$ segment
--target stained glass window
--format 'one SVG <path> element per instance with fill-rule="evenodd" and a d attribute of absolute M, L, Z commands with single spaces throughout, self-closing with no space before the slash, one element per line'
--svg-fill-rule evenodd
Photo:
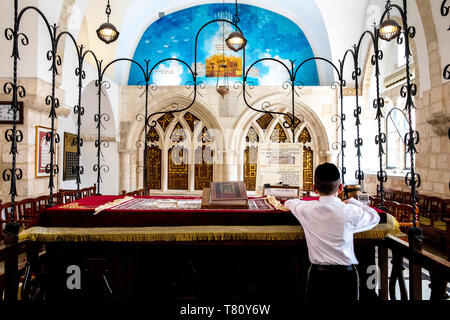
<path fill-rule="evenodd" d="M 253 127 L 250 127 L 245 139 L 246 145 L 244 152 L 244 182 L 247 190 L 252 191 L 256 190 L 257 159 L 258 151 L 257 143 L 259 142 L 259 137 L 256 131 Z"/>
<path fill-rule="evenodd" d="M 280 124 L 281 123 L 277 123 L 270 137 L 270 140 L 273 142 L 283 143 L 287 141 L 287 136 L 284 130 Z"/>
<path fill-rule="evenodd" d="M 195 190 L 203 190 L 204 187 L 208 188 L 213 180 L 213 151 L 209 144 L 210 144 L 212 140 L 209 131 L 207 127 L 203 127 L 200 133 L 197 137 L 197 142 L 202 144 L 200 146 L 196 147 L 195 152 L 195 179 L 194 177 Z"/>

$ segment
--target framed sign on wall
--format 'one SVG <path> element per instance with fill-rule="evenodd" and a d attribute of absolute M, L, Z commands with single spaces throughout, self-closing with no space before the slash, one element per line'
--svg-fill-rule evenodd
<path fill-rule="evenodd" d="M 0 124 L 13 124 L 14 116 L 13 118 L 13 113 L 11 109 L 11 101 L 0 101 Z M 19 109 L 17 113 L 16 122 L 18 124 L 23 124 L 23 107 L 23 102 L 19 100 L 18 105 Z"/>
<path fill-rule="evenodd" d="M 258 145 L 257 175 L 256 180 L 256 193 L 260 195 L 264 192 L 264 185 L 285 185 L 299 187 L 302 181 L 302 174 L 301 176 L 303 161 L 302 154 L 302 150 L 298 144 L 294 143 L 266 143 Z M 288 192 L 286 189 L 282 192 Z"/>
<path fill-rule="evenodd" d="M 50 141 L 47 141 L 46 138 L 47 133 L 49 133 L 51 129 L 46 127 L 36 126 L 36 133 L 35 156 L 35 165 L 36 177 L 48 177 L 50 173 L 46 173 L 46 168 L 47 164 L 50 164 Z M 57 160 L 56 151 L 55 147 L 55 152 L 54 163 L 56 164 Z M 56 131 L 53 132 L 56 133 Z"/>
<path fill-rule="evenodd" d="M 75 170 L 78 165 L 77 148 L 76 140 L 78 136 L 75 134 L 64 132 L 64 136 L 63 171 L 63 181 L 71 180 L 75 180 L 77 176 Z"/>

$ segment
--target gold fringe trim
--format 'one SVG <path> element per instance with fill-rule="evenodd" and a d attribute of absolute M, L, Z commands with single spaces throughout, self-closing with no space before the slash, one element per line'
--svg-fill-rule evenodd
<path fill-rule="evenodd" d="M 60 208 L 65 209 L 90 209 L 89 207 L 81 206 L 80 206 L 78 202 L 73 202 L 60 206 Z"/>
<path fill-rule="evenodd" d="M 33 227 L 23 231 L 18 235 L 21 241 L 27 240 L 45 242 L 59 242 L 63 241 L 72 242 L 168 242 L 217 241 L 241 240 L 258 241 L 289 241 L 302 240 L 305 238 L 303 230 L 301 226 L 178 226 L 176 227 L 139 227 L 97 228 L 66 228 L 44 227 Z M 358 233 L 354 235 L 354 239 L 383 239 L 390 235 L 398 236 L 402 234 L 399 228 L 398 223 L 392 216 L 388 217 L 388 223 L 378 225 L 374 229 L 367 231 Z"/>

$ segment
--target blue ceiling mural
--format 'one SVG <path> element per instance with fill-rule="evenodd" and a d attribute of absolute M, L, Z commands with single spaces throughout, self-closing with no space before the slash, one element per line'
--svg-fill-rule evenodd
<path fill-rule="evenodd" d="M 186 62 L 194 70 L 195 37 L 200 28 L 209 21 L 216 19 L 224 19 L 232 21 L 235 8 L 233 4 L 205 4 L 178 11 L 163 17 L 151 24 L 145 31 L 136 49 L 133 59 L 145 66 L 144 59 L 150 59 L 150 66 L 154 66 L 158 61 L 168 58 L 177 58 Z M 262 58 L 274 58 L 282 60 L 286 65 L 290 66 L 289 58 L 299 63 L 306 59 L 314 56 L 310 45 L 301 29 L 294 23 L 285 17 L 268 10 L 253 6 L 242 4 L 239 7 L 240 27 L 247 40 L 245 64 L 247 68 L 254 62 Z M 235 53 L 224 44 L 224 38 L 234 30 L 230 24 L 218 22 L 206 26 L 199 34 L 197 47 L 197 64 L 198 80 L 204 82 L 208 85 L 216 85 L 217 76 L 225 73 L 231 81 L 239 80 L 242 76 L 242 51 Z M 151 81 L 159 85 L 182 85 L 193 79 L 187 67 L 176 61 L 170 61 L 158 65 L 153 72 Z M 280 85 L 289 78 L 285 68 L 274 62 L 264 61 L 257 64 L 251 69 L 248 79 L 256 85 Z M 302 66 L 301 71 L 297 77 L 304 85 L 311 86 L 320 85 L 315 61 L 311 61 Z M 138 66 L 131 65 L 128 85 L 136 85 L 143 80 L 143 75 Z"/>

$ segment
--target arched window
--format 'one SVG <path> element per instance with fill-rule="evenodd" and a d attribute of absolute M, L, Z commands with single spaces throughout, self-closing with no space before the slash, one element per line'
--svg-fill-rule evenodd
<path fill-rule="evenodd" d="M 147 167 L 147 177 L 148 189 L 161 189 L 161 183 L 162 161 L 162 154 L 161 150 L 159 146 L 160 142 L 160 137 L 156 129 L 153 126 L 149 131 L 147 135 L 147 142 L 149 145 L 147 153 L 146 165 Z"/>
<path fill-rule="evenodd" d="M 301 132 L 298 138 L 298 142 L 305 144 L 311 142 L 311 136 L 307 128 L 305 127 L 304 127 Z"/>
<path fill-rule="evenodd" d="M 308 129 L 305 126 L 300 133 L 298 138 L 298 142 L 303 144 L 303 189 L 309 191 L 313 189 L 313 151 L 311 147 L 306 145 L 310 144 L 312 140 Z"/>
<path fill-rule="evenodd" d="M 165 114 L 156 119 L 157 124 L 155 128 L 150 128 L 147 135 L 148 151 L 146 160 L 147 164 L 147 182 L 150 189 L 157 190 L 183 190 L 188 191 L 201 190 L 209 185 L 214 180 L 214 155 L 215 141 L 212 136 L 212 132 L 206 125 L 202 125 L 202 120 L 189 111 L 181 114 Z"/>
<path fill-rule="evenodd" d="M 252 191 L 256 190 L 257 165 L 258 153 L 258 144 L 270 142 L 275 143 L 282 143 L 291 142 L 290 130 L 286 130 L 281 123 L 285 120 L 289 125 L 292 120 L 290 116 L 274 116 L 271 114 L 264 114 L 254 121 L 248 130 L 243 143 L 244 148 L 243 155 L 243 178 L 247 191 Z M 300 118 L 294 117 L 294 124 L 296 131 L 295 142 L 303 143 L 303 184 L 302 188 L 305 190 L 313 190 L 313 184 L 314 156 L 312 137 L 308 129 Z M 262 131 L 262 135 L 257 134 Z M 260 129 L 260 131 L 254 129 Z"/>
<path fill-rule="evenodd" d="M 280 124 L 281 123 L 277 123 L 270 137 L 270 140 L 273 142 L 277 143 L 282 143 L 287 142 L 288 138 L 285 131 L 284 130 Z"/>
<path fill-rule="evenodd" d="M 172 146 L 168 150 L 168 189 L 185 190 L 189 190 L 189 183 L 188 185 L 189 177 L 189 169 L 188 160 L 189 150 L 181 143 L 186 141 L 187 137 L 185 130 L 179 121 L 175 126 L 170 136 Z"/>
<path fill-rule="evenodd" d="M 203 190 L 204 187 L 208 188 L 213 180 L 213 151 L 210 145 L 212 141 L 211 136 L 207 128 L 208 127 L 203 127 L 200 133 L 197 138 L 197 143 L 201 145 L 196 147 L 195 152 L 195 190 Z"/>
<path fill-rule="evenodd" d="M 256 131 L 253 127 L 250 127 L 245 139 L 246 145 L 244 152 L 244 181 L 247 191 L 254 191 L 256 188 L 257 160 L 258 152 L 258 148 L 257 144 L 259 143 L 259 137 Z"/>
<path fill-rule="evenodd" d="M 187 123 L 192 133 L 193 133 L 195 129 L 200 122 L 200 119 L 196 117 L 196 116 L 189 112 L 186 112 L 183 117 L 184 119 Z"/>
<path fill-rule="evenodd" d="M 393 106 L 386 116 L 386 144 L 387 148 L 386 153 L 386 168 L 389 169 L 396 170 L 394 169 L 401 170 L 408 169 L 410 165 L 410 159 L 408 154 L 406 154 L 406 149 L 405 145 L 403 141 L 405 134 L 409 131 L 409 126 L 404 114 L 402 110 Z"/>
<path fill-rule="evenodd" d="M 313 190 L 313 152 L 311 148 L 312 147 L 309 147 L 303 146 L 303 189 L 309 191 Z"/>

